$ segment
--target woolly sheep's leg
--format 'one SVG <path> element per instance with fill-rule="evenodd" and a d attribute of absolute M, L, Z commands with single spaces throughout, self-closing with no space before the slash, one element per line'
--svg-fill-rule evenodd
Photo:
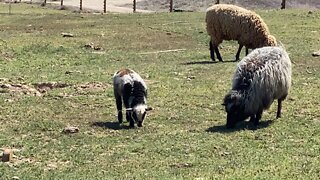
<path fill-rule="evenodd" d="M 259 110 L 257 114 L 256 113 L 256 117 L 253 123 L 255 125 L 253 126 L 258 126 L 259 122 L 259 120 L 260 120 L 262 116 L 263 110 Z"/>
<path fill-rule="evenodd" d="M 219 51 L 218 46 L 215 46 L 214 49 L 216 53 L 217 59 L 222 62 L 223 61 Z"/>
<path fill-rule="evenodd" d="M 118 112 L 118 120 L 120 124 L 123 122 L 122 109 L 122 103 L 121 96 L 116 95 L 115 97 L 116 99 L 116 104 Z"/>
<path fill-rule="evenodd" d="M 281 114 L 282 104 L 282 100 L 278 99 L 278 105 L 277 114 L 276 118 L 279 119 L 277 118 L 281 118 Z"/>
<path fill-rule="evenodd" d="M 285 99 L 286 99 L 287 95 L 283 96 L 282 98 L 278 99 L 278 105 L 277 114 L 276 118 L 279 119 L 277 118 L 281 118 L 282 101 Z"/>
<path fill-rule="evenodd" d="M 210 56 L 213 61 L 215 61 L 214 50 L 213 45 L 211 39 L 209 43 Z"/>
<path fill-rule="evenodd" d="M 235 61 L 239 61 L 240 59 L 240 54 L 243 47 L 243 45 L 239 44 L 239 46 L 238 50 L 236 54 L 236 58 Z"/>
<path fill-rule="evenodd" d="M 253 116 L 250 116 L 250 122 L 254 123 L 255 119 L 255 115 L 251 115 Z"/>

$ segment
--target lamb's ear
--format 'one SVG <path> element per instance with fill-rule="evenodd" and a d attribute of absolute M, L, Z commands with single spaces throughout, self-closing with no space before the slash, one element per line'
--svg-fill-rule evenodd
<path fill-rule="evenodd" d="M 126 111 L 131 112 L 134 110 L 131 108 L 127 108 Z"/>
<path fill-rule="evenodd" d="M 147 111 L 153 110 L 153 108 L 151 107 L 147 107 L 146 110 Z"/>

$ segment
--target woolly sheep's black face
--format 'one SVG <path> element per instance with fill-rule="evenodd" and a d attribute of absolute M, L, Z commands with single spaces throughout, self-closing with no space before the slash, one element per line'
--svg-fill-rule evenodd
<path fill-rule="evenodd" d="M 225 106 L 225 110 L 227 113 L 227 120 L 226 127 L 229 128 L 233 128 L 236 124 L 238 122 L 243 121 L 249 117 L 249 116 L 244 113 L 244 107 L 242 104 L 242 98 L 240 94 L 234 94 L 230 93 L 225 97 L 223 105 Z"/>
<path fill-rule="evenodd" d="M 249 117 L 250 116 L 248 116 L 243 112 L 242 112 L 237 109 L 234 110 L 229 112 L 227 112 L 227 121 L 226 126 L 227 128 L 231 128 L 235 127 L 236 123 L 242 121 L 243 121 Z M 235 108 L 237 108 L 236 106 Z"/>

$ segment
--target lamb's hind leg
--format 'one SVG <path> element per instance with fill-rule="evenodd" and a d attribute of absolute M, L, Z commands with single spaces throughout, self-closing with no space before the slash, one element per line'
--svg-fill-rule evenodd
<path fill-rule="evenodd" d="M 126 108 L 126 120 L 130 123 L 130 127 L 134 127 L 134 119 L 133 121 L 131 114 L 132 116 L 132 109 L 131 105 L 129 101 L 130 101 L 130 98 L 132 91 L 133 86 L 129 83 L 128 83 L 124 85 L 123 90 L 123 98 L 124 104 Z"/>
<path fill-rule="evenodd" d="M 118 114 L 118 119 L 119 123 L 122 123 L 123 122 L 122 109 L 122 103 L 121 96 L 115 95 L 116 103 Z"/>

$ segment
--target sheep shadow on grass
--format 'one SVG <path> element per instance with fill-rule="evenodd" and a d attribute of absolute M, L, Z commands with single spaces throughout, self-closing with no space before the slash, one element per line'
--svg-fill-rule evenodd
<path fill-rule="evenodd" d="M 256 127 L 254 127 L 252 123 L 248 121 L 239 122 L 234 128 L 226 128 L 225 124 L 223 125 L 214 126 L 207 129 L 206 132 L 215 133 L 229 133 L 244 130 L 252 130 L 254 131 L 259 129 L 263 129 L 267 127 L 274 122 L 271 120 L 267 120 L 265 121 L 260 121 L 258 126 Z"/>
<path fill-rule="evenodd" d="M 93 126 L 100 127 L 108 129 L 116 130 L 127 129 L 131 129 L 131 127 L 123 125 L 124 124 L 119 124 L 119 122 L 110 122 L 100 121 L 96 121 L 98 122 L 94 122 L 90 125 L 93 127 Z"/>
<path fill-rule="evenodd" d="M 238 62 L 234 60 L 226 61 L 221 61 L 223 62 L 218 61 L 206 60 L 202 61 L 193 61 L 182 63 L 180 64 L 185 65 L 189 65 L 204 64 L 212 64 L 223 63 L 227 63 Z"/>

